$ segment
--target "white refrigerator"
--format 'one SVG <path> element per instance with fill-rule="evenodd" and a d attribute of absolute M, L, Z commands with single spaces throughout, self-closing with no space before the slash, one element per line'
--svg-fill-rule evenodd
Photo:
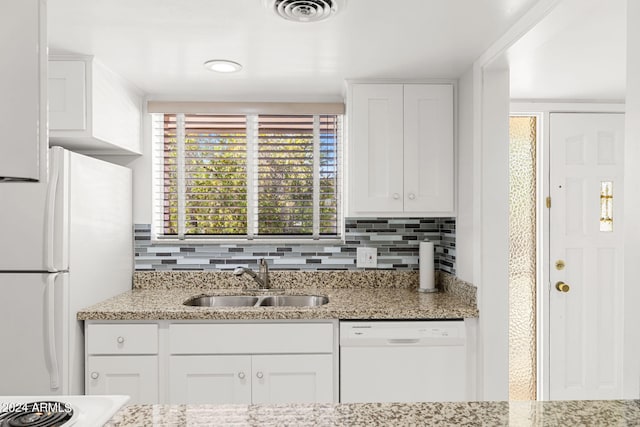
<path fill-rule="evenodd" d="M 59 147 L 49 149 L 48 180 L 39 182 L 0 182 L 0 270 L 0 395 L 53 395 L 84 394 L 84 342 L 82 322 L 76 320 L 77 310 L 131 289 L 133 264 L 132 183 L 129 169 L 65 150 Z"/>

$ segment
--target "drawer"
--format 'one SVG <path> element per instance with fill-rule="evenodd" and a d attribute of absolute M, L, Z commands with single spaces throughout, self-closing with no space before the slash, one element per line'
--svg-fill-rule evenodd
<path fill-rule="evenodd" d="M 267 354 L 290 353 L 332 353 L 334 345 L 334 325 L 329 323 L 298 323 L 294 324 L 170 324 L 170 354 L 251 354 L 262 353 Z"/>
<path fill-rule="evenodd" d="M 154 354 L 158 353 L 158 324 L 89 324 L 87 327 L 87 353 L 94 355 Z"/>

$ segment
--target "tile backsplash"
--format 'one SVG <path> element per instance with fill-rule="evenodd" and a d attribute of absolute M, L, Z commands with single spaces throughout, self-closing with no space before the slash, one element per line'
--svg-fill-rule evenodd
<path fill-rule="evenodd" d="M 345 238 L 343 243 L 293 244 L 254 243 L 250 244 L 183 243 L 179 241 L 158 243 L 151 241 L 151 226 L 147 224 L 135 224 L 135 271 L 177 271 L 230 270 L 238 266 L 257 267 L 257 259 L 265 257 L 271 270 L 299 270 L 306 271 L 329 270 L 361 270 L 356 267 L 356 248 L 362 246 L 378 248 L 378 269 L 397 270 L 418 270 L 418 242 L 427 239 L 435 243 L 435 269 L 455 275 L 455 218 L 346 218 L 345 223 Z"/>

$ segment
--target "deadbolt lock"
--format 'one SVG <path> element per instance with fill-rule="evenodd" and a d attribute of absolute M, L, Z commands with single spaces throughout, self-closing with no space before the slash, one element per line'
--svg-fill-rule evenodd
<path fill-rule="evenodd" d="M 558 260 L 555 262 L 555 266 L 557 270 L 563 270 L 565 267 L 565 262 L 562 260 Z"/>
<path fill-rule="evenodd" d="M 569 292 L 570 288 L 571 287 L 567 284 L 561 281 L 560 281 L 556 283 L 556 289 L 560 292 L 566 293 Z"/>

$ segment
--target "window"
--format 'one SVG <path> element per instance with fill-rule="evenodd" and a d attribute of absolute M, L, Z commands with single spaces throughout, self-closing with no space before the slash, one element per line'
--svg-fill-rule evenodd
<path fill-rule="evenodd" d="M 211 114 L 153 114 L 155 155 L 154 228 L 156 237 L 169 239 L 212 238 L 258 239 L 263 238 L 300 238 L 315 239 L 340 237 L 342 228 L 341 207 L 341 115 L 233 115 Z"/>

